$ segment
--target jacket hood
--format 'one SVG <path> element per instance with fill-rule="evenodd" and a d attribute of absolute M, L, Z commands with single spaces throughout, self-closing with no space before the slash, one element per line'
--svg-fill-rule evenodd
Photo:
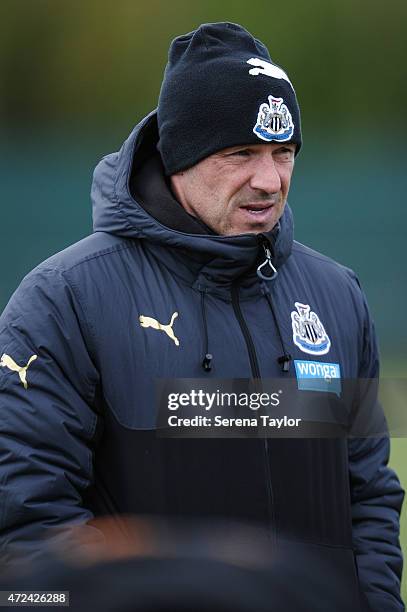
<path fill-rule="evenodd" d="M 137 177 L 142 174 L 142 170 L 147 160 L 159 155 L 156 148 L 158 135 L 156 111 L 153 111 L 135 127 L 119 151 L 105 156 L 97 166 L 94 172 L 91 194 L 93 209 L 93 228 L 95 232 L 100 231 L 106 232 L 129 239 L 141 239 L 153 244 L 186 251 L 191 261 L 199 262 L 199 269 L 210 268 L 216 270 L 215 276 L 224 276 L 223 282 L 230 281 L 248 271 L 260 258 L 264 259 L 264 251 L 261 245 L 266 241 L 270 243 L 273 265 L 279 268 L 290 255 L 293 241 L 293 223 L 292 214 L 288 204 L 278 226 L 269 232 L 260 235 L 246 234 L 230 236 L 220 236 L 215 234 L 201 222 L 190 215 L 177 203 L 166 185 L 163 172 L 152 184 L 151 195 L 155 202 L 141 202 L 137 194 Z M 161 223 L 164 213 L 164 219 L 176 219 L 165 225 Z M 151 210 L 160 211 L 154 217 Z M 167 206 L 167 214 L 162 212 Z M 180 223 L 180 217 L 184 217 Z M 159 202 L 160 197 L 163 205 Z"/>

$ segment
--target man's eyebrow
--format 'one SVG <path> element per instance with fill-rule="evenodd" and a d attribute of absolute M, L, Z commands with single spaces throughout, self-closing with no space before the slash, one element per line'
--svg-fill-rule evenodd
<path fill-rule="evenodd" d="M 250 148 L 254 145 L 247 144 L 249 145 L 238 145 L 231 147 L 227 148 L 225 151 L 225 152 L 229 152 L 231 151 L 245 149 Z"/>
<path fill-rule="evenodd" d="M 226 156 L 238 151 L 243 150 L 249 149 L 251 145 L 240 145 L 242 146 L 237 146 L 228 148 L 224 150 L 218 152 L 213 155 L 215 156 L 217 155 L 222 156 Z"/>

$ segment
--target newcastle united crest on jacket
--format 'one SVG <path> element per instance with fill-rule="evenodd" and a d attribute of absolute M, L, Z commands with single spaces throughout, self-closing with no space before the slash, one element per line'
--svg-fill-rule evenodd
<path fill-rule="evenodd" d="M 287 141 L 292 137 L 294 130 L 294 126 L 291 114 L 284 102 L 283 98 L 276 98 L 271 95 L 268 98 L 269 104 L 265 103 L 261 103 L 258 113 L 256 125 L 254 126 L 253 131 L 260 139 L 267 141 Z"/>
<path fill-rule="evenodd" d="M 300 348 L 300 350 L 306 353 L 315 355 L 318 354 L 320 355 L 328 353 L 331 345 L 331 341 L 326 332 L 324 327 L 316 313 L 312 311 L 309 305 L 302 304 L 298 302 L 295 302 L 296 311 L 292 311 L 291 315 L 293 334 L 293 343 Z"/>

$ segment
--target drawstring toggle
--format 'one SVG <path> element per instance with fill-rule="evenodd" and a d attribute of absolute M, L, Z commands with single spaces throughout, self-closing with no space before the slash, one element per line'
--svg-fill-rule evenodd
<path fill-rule="evenodd" d="M 289 354 L 284 354 L 284 355 L 278 358 L 277 361 L 280 364 L 282 364 L 282 370 L 283 372 L 287 372 L 289 371 L 290 363 L 292 359 L 291 355 Z"/>
<path fill-rule="evenodd" d="M 212 367 L 212 363 L 211 363 L 213 358 L 212 354 L 208 353 L 207 353 L 204 358 L 202 364 L 203 369 L 208 372 L 211 371 Z"/>

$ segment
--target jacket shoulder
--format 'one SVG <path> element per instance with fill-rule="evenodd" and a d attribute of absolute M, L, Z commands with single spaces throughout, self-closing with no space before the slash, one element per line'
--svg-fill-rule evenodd
<path fill-rule="evenodd" d="M 32 270 L 31 274 L 47 270 L 53 270 L 57 273 L 62 273 L 67 272 L 85 262 L 130 248 L 134 245 L 135 240 L 125 238 L 107 233 L 98 231 L 73 244 L 49 257 Z"/>
<path fill-rule="evenodd" d="M 298 263 L 302 260 L 304 265 L 320 271 L 344 277 L 360 286 L 356 273 L 350 268 L 343 265 L 331 258 L 297 241 L 293 241 L 292 254 L 297 262 Z"/>
<path fill-rule="evenodd" d="M 39 264 L 26 275 L 12 295 L 1 316 L 0 323 L 4 325 L 9 320 L 21 315 L 25 311 L 24 304 L 33 304 L 37 298 L 42 304 L 49 296 L 54 304 L 59 303 L 61 307 L 66 308 L 68 302 L 66 289 L 70 290 L 76 278 L 82 278 L 89 279 L 89 274 L 93 274 L 93 267 L 91 263 L 99 261 L 101 257 L 112 255 L 133 247 L 137 241 L 120 237 L 116 237 L 104 232 L 96 232 L 90 235 L 48 258 Z M 87 266 L 86 273 L 84 267 L 89 262 L 91 269 Z"/>

